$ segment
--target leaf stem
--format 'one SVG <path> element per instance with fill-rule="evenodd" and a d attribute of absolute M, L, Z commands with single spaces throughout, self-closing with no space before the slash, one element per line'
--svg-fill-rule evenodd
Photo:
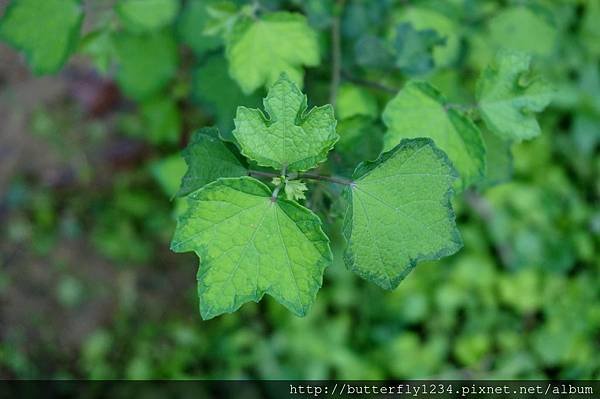
<path fill-rule="evenodd" d="M 259 171 L 255 170 L 248 170 L 248 174 L 249 176 L 260 177 L 269 178 L 280 177 L 280 174 L 268 172 Z"/>
<path fill-rule="evenodd" d="M 283 182 L 276 186 L 272 193 L 271 200 L 271 202 L 276 202 L 279 193 L 284 184 Z"/>
<path fill-rule="evenodd" d="M 351 185 L 355 183 L 351 180 L 343 177 L 335 176 L 330 176 L 320 175 L 312 173 L 298 173 L 296 177 L 298 178 L 302 178 L 315 180 L 331 182 L 332 183 L 346 185 Z"/>
<path fill-rule="evenodd" d="M 307 179 L 330 182 L 335 184 L 350 185 L 355 183 L 351 180 L 343 177 L 337 176 L 331 176 L 321 175 L 314 173 L 300 173 L 294 172 L 287 176 L 290 180 L 303 178 Z M 248 175 L 256 177 L 268 178 L 281 177 L 281 175 L 277 173 L 259 171 L 255 170 L 248 170 Z"/>
<path fill-rule="evenodd" d="M 393 94 L 397 93 L 400 89 L 392 87 L 377 82 L 356 77 L 349 74 L 345 72 L 342 72 L 342 76 L 348 81 L 362 86 L 382 91 Z"/>

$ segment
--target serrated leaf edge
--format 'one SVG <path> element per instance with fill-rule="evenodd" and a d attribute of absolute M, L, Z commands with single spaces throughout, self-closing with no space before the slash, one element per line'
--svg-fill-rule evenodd
<path fill-rule="evenodd" d="M 352 237 L 352 216 L 353 205 L 352 196 L 352 185 L 348 186 L 343 193 L 347 206 L 344 217 L 342 231 L 346 244 L 344 255 L 344 262 L 349 270 L 384 289 L 389 290 L 397 288 L 400 283 L 416 266 L 421 261 L 437 260 L 455 253 L 462 248 L 463 244 L 462 238 L 456 224 L 456 216 L 451 203 L 454 192 L 454 188 L 451 183 L 443 198 L 443 202 L 446 206 L 448 217 L 454 225 L 452 233 L 452 244 L 442 248 L 433 253 L 422 254 L 410 259 L 409 263 L 402 266 L 402 271 L 398 276 L 390 277 L 388 284 L 370 278 L 368 274 L 358 268 L 351 249 Z M 437 157 L 449 166 L 452 175 L 456 180 L 459 176 L 447 154 L 437 147 L 431 138 L 416 138 L 414 139 L 404 139 L 392 149 L 380 155 L 376 160 L 361 162 L 357 167 L 353 175 L 354 180 L 358 181 L 382 165 L 399 151 L 409 146 L 414 147 L 430 146 Z"/>

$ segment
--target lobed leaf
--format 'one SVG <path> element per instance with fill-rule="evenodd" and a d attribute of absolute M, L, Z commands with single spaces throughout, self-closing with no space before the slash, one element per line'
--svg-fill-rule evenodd
<path fill-rule="evenodd" d="M 457 175 L 445 153 L 436 147 L 430 138 L 404 140 L 391 150 L 383 154 L 375 161 L 360 164 L 353 175 L 354 182 L 343 192 L 349 204 L 344 219 L 344 235 L 347 241 L 347 247 L 344 257 L 347 267 L 362 277 L 386 289 L 394 289 L 419 261 L 436 259 L 453 254 L 462 247 L 462 241 L 456 226 L 454 213 L 450 202 L 453 191 L 452 186 Z"/>
<path fill-rule="evenodd" d="M 324 270 L 333 260 L 327 237 L 322 230 L 320 221 L 315 214 L 295 202 L 280 198 L 272 200 L 270 190 L 266 185 L 251 177 L 220 179 L 189 196 L 189 208 L 179 219 L 171 247 L 174 252 L 194 251 L 200 257 L 200 267 L 198 273 L 198 292 L 202 318 L 209 319 L 224 313 L 233 312 L 246 302 L 260 301 L 265 294 L 269 294 L 297 316 L 304 316 L 312 304 L 321 285 Z"/>
<path fill-rule="evenodd" d="M 332 105 L 327 105 L 313 108 L 307 113 L 307 99 L 293 82 L 285 75 L 281 75 L 278 81 L 272 86 L 263 102 L 268 118 L 259 109 L 249 109 L 245 107 L 238 107 L 233 135 L 240 145 L 243 154 L 260 165 L 274 168 L 280 170 L 286 167 L 288 171 L 301 171 L 311 169 L 319 163 L 325 161 L 328 153 L 337 141 L 338 136 L 335 130 L 336 123 Z"/>

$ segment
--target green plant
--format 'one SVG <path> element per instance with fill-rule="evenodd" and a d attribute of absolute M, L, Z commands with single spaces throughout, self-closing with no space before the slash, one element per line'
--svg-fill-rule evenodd
<path fill-rule="evenodd" d="M 34 0 L 12 1 L 0 23 L 0 36 L 25 53 L 34 73 L 57 72 L 76 49 L 90 56 L 100 72 L 112 72 L 123 94 L 137 103 L 144 137 L 156 145 L 174 146 L 179 140 L 184 116 L 177 103 L 189 94 L 199 103 L 211 102 L 213 119 L 224 131 L 206 127 L 193 135 L 183 154 L 188 167 L 177 195 L 187 197 L 188 208 L 181 213 L 171 248 L 177 252 L 196 251 L 201 261 L 198 278 L 201 315 L 206 319 L 233 310 L 268 293 L 297 315 L 305 315 L 321 286 L 324 269 L 333 261 L 328 236 L 341 228 L 347 243 L 344 259 L 348 269 L 386 289 L 394 289 L 419 261 L 436 259 L 453 254 L 462 246 L 452 207 L 452 195 L 509 179 L 510 143 L 539 136 L 540 128 L 535 116 L 549 104 L 553 89 L 530 68 L 532 49 L 500 49 L 482 71 L 474 89 L 462 86 L 459 93 L 470 101 L 449 101 L 426 75 L 437 67 L 449 68 L 458 62 L 460 42 L 447 18 L 428 7 L 412 7 L 390 28 L 392 41 L 381 32 L 351 31 L 358 24 L 346 23 L 356 60 L 348 63 L 342 55 L 340 28 L 345 2 L 327 3 L 326 25 L 331 27 L 331 73 L 327 79 L 316 73 L 305 87 L 321 101 L 320 86 L 328 86 L 329 105 L 308 109 L 308 99 L 302 92 L 305 68 L 318 67 L 324 58 L 319 34 L 314 27 L 320 15 L 314 1 L 302 6 L 309 18 L 285 8 L 294 8 L 282 0 L 282 10 L 273 11 L 257 2 L 189 1 L 181 8 L 178 0 L 118 0 L 107 17 L 79 42 L 83 10 L 78 0 L 44 2 L 44 13 L 40 13 Z M 177 49 L 181 42 L 203 63 L 201 71 L 229 71 L 215 75 L 216 82 L 199 76 L 192 85 L 186 80 L 185 57 Z M 269 87 L 262 111 L 253 108 L 263 87 Z M 376 3 L 373 11 L 384 15 L 387 5 Z M 392 98 L 372 94 L 369 89 L 395 94 Z M 503 18 L 499 18 L 491 28 L 502 31 Z M 533 19 L 529 12 L 516 11 L 519 18 Z M 389 81 L 378 78 L 390 74 L 400 76 Z M 365 7 L 359 1 L 349 7 Z"/>
<path fill-rule="evenodd" d="M 266 114 L 256 109 L 238 107 L 233 134 L 237 146 L 224 142 L 215 128 L 197 132 L 184 154 L 188 167 L 179 193 L 189 197 L 189 209 L 180 217 L 171 247 L 176 252 L 195 251 L 201 260 L 198 276 L 198 291 L 201 314 L 205 319 L 236 310 L 248 300 L 258 301 L 268 293 L 298 316 L 305 315 L 322 283 L 323 270 L 332 262 L 331 251 L 319 217 L 299 203 L 306 199 L 307 180 L 343 186 L 344 215 L 343 230 L 347 243 L 344 259 L 348 268 L 385 289 L 394 289 L 420 260 L 434 260 L 455 253 L 463 244 L 455 224 L 451 200 L 455 183 L 461 190 L 482 179 L 485 172 L 485 148 L 478 126 L 452 104 L 448 104 L 435 88 L 424 82 L 409 82 L 385 109 L 384 120 L 389 128 L 385 136 L 386 146 L 394 145 L 375 160 L 359 164 L 351 177 L 341 177 L 306 171 L 328 169 L 320 165 L 339 138 L 335 131 L 336 123 L 332 106 L 316 107 L 307 112 L 307 99 L 286 75 L 282 75 L 270 89 L 264 103 Z M 539 134 L 539 127 L 530 112 L 541 111 L 550 100 L 550 89 L 540 78 L 522 85 L 523 73 L 528 73 L 529 58 L 520 54 L 502 52 L 481 77 L 478 87 L 479 107 L 489 128 L 501 135 L 528 136 L 521 130 Z M 278 172 L 251 169 L 253 165 L 271 168 Z M 271 179 L 272 188 L 256 179 Z M 447 149 L 448 155 L 436 146 L 436 142 Z"/>

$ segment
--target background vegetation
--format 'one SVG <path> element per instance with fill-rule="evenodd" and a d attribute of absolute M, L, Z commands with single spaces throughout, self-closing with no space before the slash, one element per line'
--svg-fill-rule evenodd
<path fill-rule="evenodd" d="M 14 48 L 0 43 L 0 377 L 7 378 L 439 378 L 600 378 L 600 158 L 597 151 L 600 138 L 600 2 L 580 0 L 325 1 L 273 0 L 249 2 L 177 1 L 173 15 L 138 29 L 112 1 L 90 0 L 80 4 L 86 13 L 76 54 L 56 76 L 35 77 Z M 257 106 L 265 88 L 246 94 L 230 76 L 221 33 L 235 21 L 228 19 L 242 8 L 258 16 L 284 9 L 304 14 L 318 36 L 320 61 L 305 69 L 304 89 L 314 105 L 335 101 L 342 146 L 362 160 L 379 151 L 383 125 L 379 119 L 384 106 L 408 78 L 416 76 L 436 84 L 453 102 L 470 105 L 476 78 L 498 49 L 505 47 L 532 53 L 534 67 L 557 87 L 553 104 L 539 117 L 543 133 L 537 139 L 511 145 L 511 155 L 501 151 L 505 143 L 488 141 L 489 154 L 502 154 L 488 179 L 455 203 L 465 246 L 458 254 L 439 262 L 420 264 L 395 291 L 384 291 L 346 271 L 340 257 L 341 235 L 332 228 L 335 263 L 329 268 L 313 309 L 304 319 L 295 317 L 267 296 L 260 304 L 245 304 L 238 312 L 202 322 L 198 314 L 195 256 L 168 252 L 179 202 L 171 200 L 184 170 L 179 152 L 195 129 L 214 124 L 229 134 L 237 105 Z M 402 22 L 438 32 L 416 47 L 426 52 L 418 56 L 393 46 L 393 33 Z M 392 63 L 369 53 L 379 42 L 390 46 Z M 7 1 L 0 1 L 0 16 L 5 12 Z"/>

